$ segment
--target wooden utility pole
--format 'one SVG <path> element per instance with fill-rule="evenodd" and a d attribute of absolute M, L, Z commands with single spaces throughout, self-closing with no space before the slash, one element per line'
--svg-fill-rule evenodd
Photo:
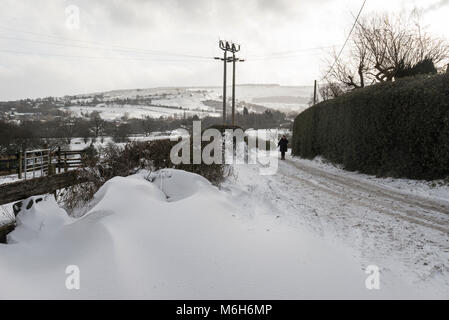
<path fill-rule="evenodd" d="M 224 57 L 223 59 L 217 58 L 214 59 L 221 60 L 222 60 L 224 64 L 224 68 L 223 87 L 223 126 L 227 125 L 226 124 L 226 117 L 227 97 L 227 63 L 228 61 L 227 52 L 230 51 L 230 44 L 228 41 L 224 41 L 220 40 L 219 45 L 220 49 L 224 51 Z"/>
<path fill-rule="evenodd" d="M 317 80 L 315 80 L 314 83 L 314 93 L 313 104 L 314 106 L 317 102 Z"/>
<path fill-rule="evenodd" d="M 216 60 L 220 60 L 224 62 L 224 72 L 223 95 L 223 125 L 226 126 L 227 92 L 227 63 L 233 62 L 233 75 L 232 96 L 232 125 L 235 126 L 235 103 L 236 99 L 235 97 L 236 75 L 236 62 L 241 62 L 245 61 L 236 57 L 235 54 L 240 51 L 240 45 L 238 45 L 228 41 L 224 41 L 220 40 L 219 44 L 220 48 L 224 51 L 224 58 L 215 57 Z M 232 58 L 228 58 L 227 52 L 232 52 Z"/>
<path fill-rule="evenodd" d="M 224 127 L 226 124 L 227 98 L 227 50 L 225 50 L 224 53 L 224 60 L 223 58 L 224 64 L 224 75 L 223 94 L 223 123 Z"/>
<path fill-rule="evenodd" d="M 235 92 L 236 88 L 236 62 L 244 62 L 245 60 L 237 58 L 236 59 L 235 53 L 241 50 L 239 45 L 238 50 L 234 51 L 233 52 L 233 60 L 232 58 L 233 66 L 233 77 L 232 94 L 233 98 L 232 99 L 232 126 L 236 127 L 235 126 L 235 112 L 236 108 L 235 104 L 236 100 L 236 96 Z"/>
<path fill-rule="evenodd" d="M 235 126 L 235 100 L 236 102 L 235 96 L 235 92 L 236 74 L 236 59 L 235 52 L 233 52 L 233 75 L 232 94 L 232 126 Z"/>

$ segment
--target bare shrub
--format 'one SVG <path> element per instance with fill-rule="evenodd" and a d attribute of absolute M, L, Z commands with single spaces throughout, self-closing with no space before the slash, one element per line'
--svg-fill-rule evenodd
<path fill-rule="evenodd" d="M 232 173 L 231 167 L 225 165 L 187 164 L 174 165 L 170 159 L 170 154 L 173 147 L 177 142 L 173 142 L 168 140 L 158 140 L 160 141 L 142 142 L 129 142 L 123 148 L 112 143 L 99 150 L 99 155 L 84 162 L 83 168 L 78 171 L 79 177 L 90 182 L 68 188 L 61 196 L 60 202 L 64 205 L 65 209 L 71 214 L 83 207 L 87 203 L 92 200 L 96 192 L 109 180 L 117 176 L 125 177 L 136 173 L 140 170 L 145 169 L 151 171 L 155 171 L 166 168 L 172 168 L 186 171 L 201 175 L 215 185 L 218 186 L 226 180 Z"/>
<path fill-rule="evenodd" d="M 94 169 L 90 168 L 84 168 L 78 171 L 78 177 L 82 179 L 82 178 L 86 178 L 89 182 L 84 183 L 72 186 L 63 191 L 59 195 L 59 201 L 70 215 L 75 216 L 83 215 L 86 212 L 79 212 L 86 204 L 94 198 L 94 196 L 101 187 L 107 180 L 100 176 L 98 171 Z"/>

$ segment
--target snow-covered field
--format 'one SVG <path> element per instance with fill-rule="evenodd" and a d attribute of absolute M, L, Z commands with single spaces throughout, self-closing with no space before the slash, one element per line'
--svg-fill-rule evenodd
<path fill-rule="evenodd" d="M 112 100 L 117 98 L 124 99 L 129 98 L 144 97 L 162 95 L 180 97 L 184 98 L 177 102 L 189 101 L 201 99 L 215 99 L 220 98 L 223 92 L 222 87 L 213 87 L 206 86 L 202 87 L 194 87 L 190 88 L 186 87 L 172 88 L 158 88 L 127 90 L 119 90 L 96 94 L 103 94 L 107 99 Z M 308 100 L 311 96 L 313 92 L 313 87 L 303 86 L 284 86 L 267 84 L 265 85 L 236 85 L 236 96 L 238 100 L 250 103 L 256 103 L 256 101 L 271 100 L 274 98 L 280 102 L 286 99 L 299 98 L 303 100 Z M 228 92 L 231 92 L 231 87 L 228 85 Z M 190 106 L 187 102 L 185 105 Z"/>
<path fill-rule="evenodd" d="M 117 120 L 126 115 L 131 118 L 142 118 L 147 116 L 155 118 L 164 117 L 179 117 L 196 115 L 200 117 L 210 116 L 217 117 L 221 115 L 221 110 L 217 110 L 203 103 L 209 100 L 221 102 L 222 98 L 222 88 L 216 87 L 198 87 L 196 88 L 160 88 L 129 90 L 120 90 L 81 96 L 71 102 L 81 104 L 60 109 L 70 111 L 78 116 L 96 111 L 101 113 L 102 118 L 109 120 Z M 285 112 L 294 112 L 299 113 L 307 109 L 307 103 L 312 91 L 312 87 L 301 87 L 270 85 L 245 85 L 236 87 L 236 101 L 250 103 Z M 92 102 L 95 95 L 102 95 L 105 102 L 111 102 L 127 99 L 146 98 L 151 99 L 151 105 L 146 106 L 138 105 L 121 105 L 114 103 L 100 103 L 96 106 L 83 106 L 83 103 Z M 239 107 L 237 112 L 242 112 Z"/>
<path fill-rule="evenodd" d="M 75 106 L 62 109 L 68 110 L 78 117 L 80 117 L 84 114 L 89 114 L 93 112 L 99 112 L 104 120 L 112 121 L 113 120 L 119 120 L 124 117 L 140 119 L 146 117 L 157 118 L 164 117 L 162 118 L 173 117 L 182 118 L 184 115 L 189 116 L 197 115 L 198 117 L 211 116 L 218 117 L 219 113 L 212 111 L 202 111 L 199 107 L 191 110 L 184 110 L 152 106 L 120 105 L 113 105 L 103 106 L 104 105 L 92 107 L 86 106 Z"/>
<path fill-rule="evenodd" d="M 161 133 L 163 132 L 155 132 L 147 136 L 143 135 L 139 135 L 129 136 L 128 139 L 129 142 L 145 142 L 161 140 L 168 140 L 171 136 L 170 132 Z M 87 148 L 92 144 L 90 140 L 86 143 L 83 138 L 73 138 L 70 145 L 70 150 L 75 151 L 85 150 Z M 115 143 L 112 137 L 103 137 L 103 139 L 96 139 L 96 142 L 93 144 L 97 149 L 106 147 L 107 145 L 111 143 L 119 145 L 123 145 L 127 143 Z M 176 131 L 173 131 L 173 134 L 176 134 Z"/>
<path fill-rule="evenodd" d="M 442 185 L 435 187 L 426 182 L 384 179 L 344 171 L 319 160 L 290 159 L 280 162 L 277 175 L 260 176 L 259 166 L 235 166 L 235 176 L 218 189 L 199 176 L 180 171 L 166 170 L 150 174 L 146 172 L 127 178 L 114 178 L 99 191 L 85 216 L 78 219 L 68 218 L 51 196 L 19 215 L 17 229 L 10 236 L 11 245 L 0 245 L 0 298 L 98 298 L 255 299 L 348 298 L 364 299 L 429 298 L 449 299 L 449 187 Z M 73 265 L 79 266 L 81 290 L 66 290 L 66 268 Z M 368 290 L 364 284 L 368 276 L 365 271 L 368 266 L 377 266 L 380 270 L 380 290 Z"/>
<path fill-rule="evenodd" d="M 244 85 L 236 87 L 236 93 L 237 101 L 242 101 L 259 105 L 276 110 L 287 112 L 301 112 L 307 108 L 307 104 L 313 92 L 313 87 L 289 86 L 265 85 Z M 222 88 L 204 88 L 210 91 L 216 99 L 222 96 Z M 232 92 L 230 87 L 228 92 Z"/>

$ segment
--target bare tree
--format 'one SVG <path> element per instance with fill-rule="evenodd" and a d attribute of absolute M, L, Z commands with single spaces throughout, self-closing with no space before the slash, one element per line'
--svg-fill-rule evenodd
<path fill-rule="evenodd" d="M 420 14 L 416 9 L 409 17 L 401 16 L 378 15 L 368 19 L 361 19 L 356 26 L 350 44 L 350 50 L 346 57 L 337 58 L 335 52 L 328 61 L 328 66 L 336 65 L 328 73 L 326 80 L 330 83 L 341 83 L 346 90 L 358 89 L 377 82 L 394 81 L 398 72 L 406 66 L 414 66 L 425 60 L 432 61 L 439 70 L 443 70 L 449 58 L 449 46 L 445 40 L 433 37 L 421 27 Z"/>
<path fill-rule="evenodd" d="M 90 114 L 91 125 L 91 130 L 95 138 L 98 138 L 103 133 L 105 125 L 105 121 L 101 118 L 100 113 L 96 111 L 95 111 Z"/>
<path fill-rule="evenodd" d="M 415 28 L 416 36 L 415 42 L 417 46 L 416 47 L 416 58 L 414 62 L 415 64 L 426 59 L 432 60 L 441 72 L 449 61 L 449 46 L 446 40 L 439 38 L 434 37 L 425 31 L 422 27 L 421 20 L 422 16 L 421 12 L 415 9 L 412 14 L 412 22 Z"/>
<path fill-rule="evenodd" d="M 65 119 L 61 124 L 62 131 L 64 135 L 64 138 L 67 144 L 70 144 L 73 137 L 74 130 L 76 123 L 76 119 L 72 117 Z"/>
<path fill-rule="evenodd" d="M 320 86 L 319 91 L 321 99 L 324 101 L 330 100 L 339 96 L 343 95 L 345 91 L 342 88 L 340 84 L 333 82 L 331 84 L 331 82 L 324 85 Z"/>
<path fill-rule="evenodd" d="M 364 38 L 358 38 L 353 41 L 348 58 L 342 58 L 338 59 L 338 54 L 334 51 L 329 62 L 330 67 L 333 63 L 334 66 L 327 75 L 326 80 L 330 83 L 335 83 L 335 82 L 343 84 L 346 90 L 358 89 L 365 87 L 367 80 L 367 76 L 371 59 L 371 53 L 368 48 L 368 46 Z"/>
<path fill-rule="evenodd" d="M 153 120 L 150 116 L 146 116 L 142 121 L 142 128 L 144 131 L 146 136 L 149 136 L 151 133 L 153 129 L 154 125 L 153 126 L 154 122 Z"/>

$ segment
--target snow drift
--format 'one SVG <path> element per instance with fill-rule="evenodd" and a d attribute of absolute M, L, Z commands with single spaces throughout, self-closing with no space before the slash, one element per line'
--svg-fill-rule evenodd
<path fill-rule="evenodd" d="M 126 178 L 117 177 L 106 183 L 97 194 L 88 214 L 79 219 L 69 219 L 51 196 L 20 214 L 18 227 L 10 236 L 13 244 L 0 246 L 0 298 L 112 299 L 125 298 L 148 299 L 216 299 L 372 298 L 394 296 L 390 293 L 368 291 L 365 287 L 366 275 L 352 253 L 327 243 L 322 239 L 297 228 L 284 227 L 275 216 L 261 212 L 261 204 L 253 204 L 246 190 L 219 191 L 201 176 L 175 170 L 163 170 L 154 174 L 143 173 Z M 69 291 L 66 287 L 66 267 L 76 265 L 80 270 L 80 290 Z"/>

